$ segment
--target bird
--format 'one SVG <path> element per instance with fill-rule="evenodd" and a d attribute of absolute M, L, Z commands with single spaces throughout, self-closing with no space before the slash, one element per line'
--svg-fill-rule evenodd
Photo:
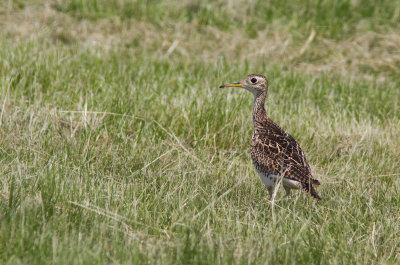
<path fill-rule="evenodd" d="M 313 185 L 320 185 L 319 181 L 313 178 L 310 167 L 305 155 L 298 142 L 269 117 L 265 109 L 265 102 L 268 90 L 268 80 L 264 75 L 258 74 L 248 74 L 245 78 L 238 82 L 221 85 L 220 88 L 231 87 L 238 87 L 243 88 L 251 92 L 254 96 L 254 101 L 252 115 L 254 128 L 250 146 L 250 152 L 254 167 L 268 191 L 271 198 L 273 197 L 275 187 L 280 181 L 285 189 L 287 197 L 290 197 L 292 189 L 301 189 L 317 200 L 322 200 L 318 194 Z"/>

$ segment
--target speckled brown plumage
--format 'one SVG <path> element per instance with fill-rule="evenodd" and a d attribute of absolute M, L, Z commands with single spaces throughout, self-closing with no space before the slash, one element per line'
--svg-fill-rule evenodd
<path fill-rule="evenodd" d="M 254 129 L 250 148 L 251 156 L 254 166 L 271 194 L 276 182 L 281 178 L 288 196 L 291 188 L 300 188 L 309 193 L 314 198 L 321 199 L 312 185 L 320 185 L 320 182 L 312 177 L 311 170 L 304 153 L 295 139 L 269 118 L 264 107 L 268 88 L 268 81 L 263 75 L 255 74 L 249 74 L 241 82 L 220 86 L 227 87 L 233 86 L 242 87 L 252 92 L 254 96 L 253 117 Z"/>

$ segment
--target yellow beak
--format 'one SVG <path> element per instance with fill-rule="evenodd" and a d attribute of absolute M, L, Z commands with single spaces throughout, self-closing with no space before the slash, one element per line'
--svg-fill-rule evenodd
<path fill-rule="evenodd" d="M 241 83 L 233 83 L 229 84 L 222 85 L 218 88 L 231 87 L 243 87 L 243 84 Z"/>

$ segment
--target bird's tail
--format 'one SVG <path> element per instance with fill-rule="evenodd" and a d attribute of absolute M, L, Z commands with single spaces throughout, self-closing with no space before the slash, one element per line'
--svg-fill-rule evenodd
<path fill-rule="evenodd" d="M 311 184 L 320 185 L 320 182 L 316 179 L 314 179 L 310 177 L 310 180 Z"/>
<path fill-rule="evenodd" d="M 314 198 L 318 200 L 321 200 L 322 199 L 318 194 L 310 182 L 309 184 L 307 183 L 303 183 L 303 189 L 308 193 Z"/>

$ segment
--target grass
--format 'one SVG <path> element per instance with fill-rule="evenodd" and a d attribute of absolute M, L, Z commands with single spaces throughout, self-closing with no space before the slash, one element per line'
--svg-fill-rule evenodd
<path fill-rule="evenodd" d="M 144 264 L 398 264 L 400 260 L 400 182 L 399 178 L 400 140 L 400 84 L 399 5 L 397 1 L 384 1 L 378 6 L 368 1 L 268 1 L 234 2 L 212 1 L 185 1 L 179 4 L 171 1 L 25 1 L 19 0 L 0 4 L 0 207 L 0 263 L 7 264 Z M 246 91 L 217 88 L 222 83 L 236 81 L 251 72 L 262 73 L 269 77 L 270 87 L 266 108 L 271 117 L 295 137 L 304 149 L 314 174 L 323 184 L 317 189 L 324 200 L 317 202 L 298 191 L 287 200 L 281 190 L 273 210 L 266 190 L 254 172 L 248 150 L 252 131 L 251 114 L 252 97 Z"/>

